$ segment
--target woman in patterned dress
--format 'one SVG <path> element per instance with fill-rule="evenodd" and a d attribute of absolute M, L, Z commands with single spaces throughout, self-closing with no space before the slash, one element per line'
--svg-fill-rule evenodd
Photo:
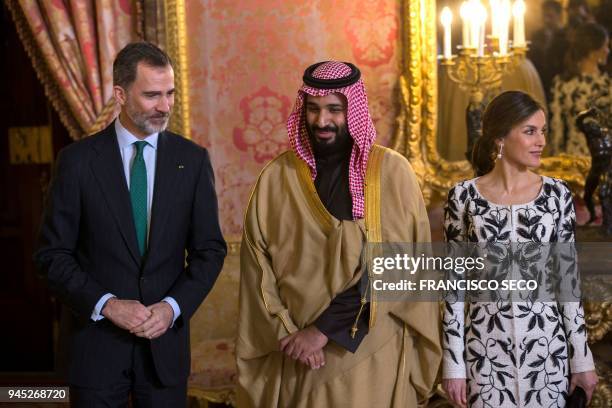
<path fill-rule="evenodd" d="M 467 312 L 463 301 L 448 299 L 443 319 L 444 337 L 443 386 L 452 402 L 461 407 L 565 407 L 567 395 L 578 385 L 583 388 L 590 399 L 597 381 L 591 352 L 588 347 L 582 306 L 577 302 L 566 303 L 548 302 L 467 302 Z M 574 242 L 575 214 L 571 192 L 562 180 L 537 175 L 528 169 L 538 167 L 545 143 L 546 121 L 544 110 L 529 94 L 509 90 L 495 97 L 486 108 L 483 118 L 482 135 L 474 147 L 473 162 L 477 178 L 458 183 L 449 192 L 445 210 L 445 236 L 448 242 Z"/>
<path fill-rule="evenodd" d="M 575 122 L 578 114 L 592 106 L 607 112 L 612 101 L 612 81 L 608 74 L 600 70 L 599 65 L 605 65 L 607 61 L 609 52 L 609 36 L 604 27 L 595 23 L 585 23 L 577 28 L 574 40 L 569 51 L 568 72 L 561 76 L 557 75 L 553 80 L 550 105 L 551 154 L 555 155 L 562 153 L 581 155 L 588 155 L 589 152 L 585 135 L 578 129 Z"/>

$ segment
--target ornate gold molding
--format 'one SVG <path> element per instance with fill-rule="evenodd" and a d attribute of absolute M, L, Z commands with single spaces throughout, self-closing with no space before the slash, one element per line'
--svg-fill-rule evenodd
<path fill-rule="evenodd" d="M 190 397 L 194 397 L 198 399 L 204 400 L 203 407 L 208 407 L 208 403 L 211 402 L 211 403 L 224 404 L 230 406 L 236 406 L 236 394 L 234 388 L 229 388 L 211 389 L 205 390 L 193 387 L 189 387 L 188 394 Z"/>
<path fill-rule="evenodd" d="M 589 344 L 595 343 L 603 339 L 608 333 L 612 331 L 612 301 L 606 299 L 612 299 L 612 285 L 608 279 L 588 277 L 582 280 L 584 298 L 601 299 L 605 299 L 608 301 L 598 302 L 586 301 L 584 305 Z"/>
<path fill-rule="evenodd" d="M 187 31 L 185 17 L 185 0 L 165 0 L 164 5 L 166 50 L 172 59 L 174 68 L 176 92 L 174 110 L 170 126 L 171 130 L 191 139 L 190 120 L 189 91 L 187 45 Z"/>
<path fill-rule="evenodd" d="M 449 161 L 440 156 L 437 147 L 438 71 L 436 35 L 437 24 L 435 0 L 402 0 L 401 7 L 402 30 L 401 47 L 403 58 L 399 88 L 401 109 L 397 119 L 398 125 L 391 147 L 408 157 L 419 179 L 425 200 L 428 204 L 435 193 L 444 196 L 453 184 L 461 180 L 474 177 L 470 164 L 466 161 Z M 575 188 L 581 188 L 584 184 L 584 178 L 590 166 L 590 158 L 565 155 L 544 158 L 538 172 L 545 175 L 562 178 Z"/>
<path fill-rule="evenodd" d="M 424 183 L 427 178 L 428 168 L 421 151 L 421 138 L 423 113 L 427 111 L 421 108 L 423 101 L 423 74 L 422 65 L 423 53 L 422 42 L 426 32 L 422 23 L 426 21 L 419 18 L 426 5 L 425 1 L 413 1 L 403 0 L 401 6 L 401 11 L 400 15 L 405 27 L 401 31 L 402 57 L 402 74 L 400 78 L 400 109 L 397 132 L 393 141 L 391 147 L 410 159 L 411 164 L 419 180 L 426 202 L 430 199 Z"/>
<path fill-rule="evenodd" d="M 610 408 L 612 405 L 612 367 L 608 362 L 608 364 L 596 362 L 596 370 L 600 380 L 596 387 L 589 407 L 594 408 Z"/>

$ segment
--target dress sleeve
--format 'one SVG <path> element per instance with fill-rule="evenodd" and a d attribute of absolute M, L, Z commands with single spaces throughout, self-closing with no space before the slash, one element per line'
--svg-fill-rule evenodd
<path fill-rule="evenodd" d="M 583 307 L 581 302 L 562 302 L 559 304 L 561 312 L 569 348 L 570 368 L 570 373 L 577 373 L 587 371 L 594 370 L 594 364 L 592 354 L 588 345 L 586 327 Z M 565 184 L 561 184 L 560 213 L 558 229 L 559 243 L 571 243 L 575 242 L 575 209 L 571 192 Z M 575 253 L 574 248 L 568 248 L 571 250 Z M 560 249 L 565 251 L 565 248 Z"/>
<path fill-rule="evenodd" d="M 466 369 L 464 355 L 465 340 L 464 339 L 465 318 L 464 311 L 464 302 L 459 300 L 457 293 L 450 292 L 445 296 L 443 319 L 442 323 L 443 331 L 443 378 L 447 379 L 458 378 L 466 378 Z M 449 191 L 444 210 L 444 233 L 446 242 L 465 242 L 466 230 L 464 223 L 465 201 L 467 194 L 462 194 L 465 190 L 461 184 L 457 184 Z"/>

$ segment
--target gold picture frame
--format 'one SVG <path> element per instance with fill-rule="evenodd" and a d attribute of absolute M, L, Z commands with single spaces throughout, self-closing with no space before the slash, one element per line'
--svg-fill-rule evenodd
<path fill-rule="evenodd" d="M 391 147 L 403 154 L 410 160 L 420 182 L 425 200 L 429 204 L 436 195 L 445 197 L 451 186 L 461 180 L 472 178 L 473 172 L 468 160 L 448 161 L 441 156 L 437 148 L 438 67 L 437 62 L 437 21 L 435 0 L 402 0 L 401 5 L 402 36 L 401 41 L 401 51 L 403 56 L 402 69 L 399 86 L 400 102 L 400 112 L 397 119 L 397 130 Z M 583 187 L 585 178 L 590 166 L 591 158 L 584 156 L 561 155 L 543 158 L 541 167 L 537 171 L 541 174 L 560 178 L 568 182 L 575 191 Z"/>
<path fill-rule="evenodd" d="M 185 0 L 165 0 L 163 4 L 165 48 L 167 52 L 173 61 L 176 93 L 174 109 L 170 126 L 171 130 L 184 136 L 191 139 L 190 118 L 188 61 L 187 46 L 187 30 L 185 16 Z"/>

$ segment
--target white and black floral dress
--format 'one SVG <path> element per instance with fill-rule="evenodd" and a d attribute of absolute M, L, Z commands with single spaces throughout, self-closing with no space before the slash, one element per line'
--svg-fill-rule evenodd
<path fill-rule="evenodd" d="M 447 300 L 443 319 L 443 345 L 444 349 L 443 378 L 467 378 L 468 407 L 564 407 L 569 386 L 568 374 L 594 370 L 592 355 L 588 347 L 583 309 L 581 303 L 537 302 L 469 302 Z M 517 205 L 500 205 L 487 201 L 478 191 L 475 179 L 460 182 L 449 191 L 444 218 L 445 236 L 448 242 L 573 242 L 575 233 L 575 212 L 571 192 L 561 180 L 543 176 L 543 185 L 537 198 L 531 202 Z"/>

